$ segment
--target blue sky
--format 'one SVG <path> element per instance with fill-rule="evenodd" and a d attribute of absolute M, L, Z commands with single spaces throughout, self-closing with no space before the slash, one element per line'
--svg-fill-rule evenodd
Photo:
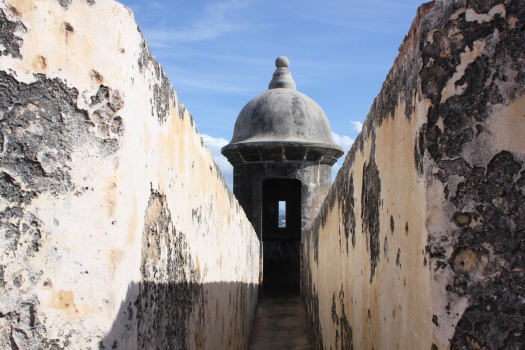
<path fill-rule="evenodd" d="M 152 52 L 163 67 L 179 97 L 193 116 L 201 133 L 230 184 L 232 172 L 228 162 L 220 155 L 220 147 L 230 141 L 237 115 L 249 100 L 267 89 L 275 67 L 273 61 L 282 54 L 290 59 L 290 69 L 298 90 L 315 100 L 327 114 L 334 136 L 334 140 L 348 150 L 356 136 L 398 52 L 399 47 L 411 24 L 421 0 L 372 0 L 366 1 L 346 0 L 280 0 L 226 0 L 222 1 L 192 0 L 156 1 L 126 0 L 120 2 L 133 10 L 136 22 L 140 25 Z M 334 167 L 334 173 L 339 169 L 342 159 Z"/>

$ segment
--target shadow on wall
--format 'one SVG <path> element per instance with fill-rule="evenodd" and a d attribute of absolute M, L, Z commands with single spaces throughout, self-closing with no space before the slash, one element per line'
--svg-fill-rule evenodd
<path fill-rule="evenodd" d="M 170 349 L 207 348 L 242 349 L 247 347 L 252 323 L 257 303 L 258 285 L 241 282 L 225 282 L 201 283 L 202 278 L 198 268 L 194 266 L 192 254 L 184 233 L 177 230 L 172 221 L 172 216 L 167 204 L 165 195 L 152 189 L 145 215 L 145 222 L 142 242 L 141 283 L 130 283 L 125 300 L 121 304 L 117 317 L 105 339 L 100 342 L 99 349 Z"/>
<path fill-rule="evenodd" d="M 121 304 L 116 318 L 109 332 L 99 344 L 99 349 L 179 349 L 216 347 L 217 348 L 240 349 L 247 348 L 257 299 L 257 285 L 238 282 L 223 282 L 199 284 L 195 283 L 158 283 L 142 282 L 129 284 L 125 300 Z"/>

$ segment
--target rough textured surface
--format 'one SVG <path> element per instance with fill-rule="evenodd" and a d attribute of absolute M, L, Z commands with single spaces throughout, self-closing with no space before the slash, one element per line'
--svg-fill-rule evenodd
<path fill-rule="evenodd" d="M 192 118 L 178 99 L 161 67 L 154 59 L 129 10 L 114 1 L 37 1 L 0 1 L 0 257 L 0 348 L 5 349 L 193 349 L 198 348 L 241 349 L 246 347 L 255 310 L 259 269 L 259 240 L 201 139 Z"/>
<path fill-rule="evenodd" d="M 312 350 L 312 345 L 309 336 L 305 305 L 298 295 L 282 293 L 270 295 L 267 292 L 264 298 L 259 302 L 254 322 L 248 350 L 272 350 L 279 349 L 302 350 Z"/>
<path fill-rule="evenodd" d="M 251 100 L 242 110 L 237 119 L 231 143 L 248 142 L 289 141 L 326 143 L 332 147 L 340 149 L 333 141 L 330 131 L 330 126 L 327 118 L 320 106 L 307 96 L 293 89 L 279 88 L 265 91 Z"/>
<path fill-rule="evenodd" d="M 22 44 L 22 39 L 19 35 L 27 31 L 27 29 L 22 22 L 15 19 L 11 21 L 6 16 L 5 12 L 0 8 L 0 44 L 3 46 L 3 50 L 0 50 L 0 55 L 7 56 L 9 55 L 14 58 L 23 58 L 20 54 L 20 48 Z M 12 8 L 9 9 L 12 11 Z"/>
<path fill-rule="evenodd" d="M 375 152 L 373 144 L 369 163 L 365 162 L 363 166 L 362 195 L 361 193 L 361 216 L 363 224 L 363 231 L 368 235 L 367 240 L 367 248 L 370 252 L 371 269 L 370 282 L 371 282 L 374 276 L 379 257 L 379 235 L 380 231 L 379 210 L 381 202 L 381 182 L 375 159 Z M 346 238 L 348 241 L 348 237 L 345 231 Z"/>
<path fill-rule="evenodd" d="M 310 324 L 317 348 L 394 349 L 521 349 L 525 347 L 524 259 L 525 219 L 525 144 L 523 140 L 525 97 L 525 3 L 516 0 L 458 1 L 430 2 L 421 6 L 380 93 L 376 98 L 363 128 L 347 157 L 305 243 L 305 295 L 309 311 Z M 342 344 L 342 334 L 352 334 L 346 344 Z"/>
<path fill-rule="evenodd" d="M 147 282 L 141 284 L 139 295 L 137 299 L 138 343 L 139 348 L 154 348 L 187 349 L 189 328 L 186 324 L 195 305 L 201 308 L 197 311 L 198 318 L 203 318 L 204 295 L 199 273 L 195 267 L 188 249 L 188 243 L 183 233 L 177 231 L 173 224 L 171 214 L 167 207 L 166 198 L 156 191 L 152 191 L 145 215 L 144 232 L 142 242 L 142 259 L 141 272 L 144 281 L 154 281 L 160 273 L 166 280 L 159 285 Z"/>

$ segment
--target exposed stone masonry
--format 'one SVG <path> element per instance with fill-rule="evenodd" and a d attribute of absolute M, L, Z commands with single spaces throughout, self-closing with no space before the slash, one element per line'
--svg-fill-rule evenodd
<path fill-rule="evenodd" d="M 520 298 L 524 287 L 524 192 L 525 146 L 518 130 L 524 130 L 523 110 L 525 46 L 524 33 L 525 5 L 519 1 L 441 1 L 422 5 L 379 95 L 375 100 L 364 126 L 345 161 L 314 225 L 306 247 L 308 288 L 305 292 L 309 306 L 313 333 L 325 347 L 346 348 L 340 342 L 340 315 L 344 313 L 353 332 L 353 346 L 360 349 L 401 348 L 464 349 L 521 349 L 525 344 L 523 325 L 524 304 Z M 362 211 L 361 220 L 357 220 L 356 244 L 348 245 L 347 222 L 353 222 L 356 210 Z M 340 273 L 333 273 L 332 259 L 342 265 Z M 344 296 L 341 304 L 334 302 L 336 295 Z M 347 203 L 353 203 L 356 209 L 349 213 Z M 355 182 L 359 175 L 363 177 L 361 184 Z M 353 189 L 362 185 L 361 193 Z M 418 333 L 417 341 L 411 334 Z"/>
<path fill-rule="evenodd" d="M 74 349 L 221 348 L 242 349 L 247 346 L 257 299 L 259 268 L 259 240 L 204 144 L 191 116 L 181 103 L 162 69 L 151 53 L 129 9 L 113 1 L 49 0 L 34 2 L 11 0 L 0 3 L 0 240 L 0 349 Z"/>

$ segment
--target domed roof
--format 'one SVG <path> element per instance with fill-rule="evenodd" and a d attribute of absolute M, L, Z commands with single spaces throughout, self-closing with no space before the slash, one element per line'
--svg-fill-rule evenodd
<path fill-rule="evenodd" d="M 269 89 L 255 97 L 243 107 L 237 118 L 231 143 L 222 149 L 222 153 L 231 159 L 233 149 L 260 148 L 265 146 L 312 147 L 326 149 L 332 155 L 336 157 L 334 161 L 343 154 L 343 149 L 333 141 L 330 127 L 327 117 L 319 105 L 310 98 L 296 90 L 296 85 L 288 69 L 289 63 L 287 57 L 281 56 L 275 62 L 277 68 L 269 85 Z"/>
<path fill-rule="evenodd" d="M 263 92 L 251 100 L 242 110 L 237 119 L 231 143 L 250 142 L 283 141 L 318 142 L 336 145 L 332 138 L 329 122 L 325 114 L 319 105 L 307 96 L 295 90 L 288 88 L 276 88 Z"/>

